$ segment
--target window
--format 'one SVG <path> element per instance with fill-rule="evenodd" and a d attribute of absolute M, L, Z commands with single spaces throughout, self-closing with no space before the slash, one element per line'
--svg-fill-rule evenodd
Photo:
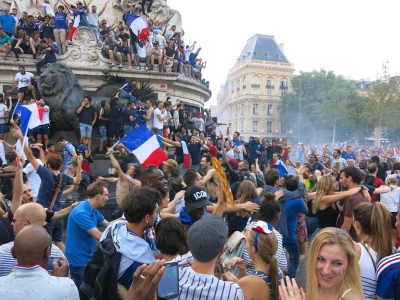
<path fill-rule="evenodd" d="M 244 104 L 241 104 L 241 114 L 243 117 L 244 113 Z"/>
<path fill-rule="evenodd" d="M 253 114 L 256 115 L 258 114 L 258 104 L 253 104 Z"/>
<path fill-rule="evenodd" d="M 268 121 L 267 124 L 267 132 L 270 132 L 268 133 L 272 132 L 272 121 Z"/>
<path fill-rule="evenodd" d="M 266 57 L 267 59 L 271 59 L 271 54 L 267 52 L 266 53 Z"/>
<path fill-rule="evenodd" d="M 273 89 L 274 87 L 274 83 L 273 79 L 269 79 L 271 78 L 267 79 L 267 81 L 266 88 L 269 89 Z"/>
<path fill-rule="evenodd" d="M 241 130 L 239 131 L 243 132 L 243 120 L 241 120 Z"/>
<path fill-rule="evenodd" d="M 237 82 L 237 91 L 240 91 L 240 79 L 238 79 Z"/>
<path fill-rule="evenodd" d="M 277 54 L 277 58 L 278 60 L 282 60 L 282 55 L 281 54 Z"/>
<path fill-rule="evenodd" d="M 258 88 L 256 89 L 260 88 L 260 78 L 257 76 L 253 76 L 252 79 L 251 87 L 254 88 Z"/>
<path fill-rule="evenodd" d="M 280 84 L 280 90 L 287 90 L 288 88 L 288 84 L 286 79 L 281 79 Z"/>
<path fill-rule="evenodd" d="M 268 105 L 267 108 L 267 115 L 272 115 L 273 114 L 272 109 L 272 105 Z"/>
<path fill-rule="evenodd" d="M 267 95 L 270 96 L 272 95 L 272 91 L 271 90 L 267 90 Z"/>
<path fill-rule="evenodd" d="M 242 80 L 243 90 L 246 89 L 246 76 L 244 76 Z"/>
<path fill-rule="evenodd" d="M 281 133 L 286 133 L 286 124 L 283 122 L 281 122 Z"/>
<path fill-rule="evenodd" d="M 253 132 L 258 132 L 258 121 L 253 121 Z"/>

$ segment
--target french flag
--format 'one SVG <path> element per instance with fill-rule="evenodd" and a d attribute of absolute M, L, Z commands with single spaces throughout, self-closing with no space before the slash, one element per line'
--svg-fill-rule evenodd
<path fill-rule="evenodd" d="M 130 15 L 129 21 L 131 22 L 129 25 L 133 33 L 138 36 L 139 40 L 140 40 L 145 43 L 147 41 L 145 41 L 150 33 L 146 22 L 143 18 L 143 17 L 136 15 Z"/>
<path fill-rule="evenodd" d="M 127 135 L 119 141 L 134 154 L 137 158 L 143 167 L 150 165 L 154 165 L 158 166 L 168 159 L 166 153 L 161 149 L 156 136 L 144 125 L 132 131 Z"/>
<path fill-rule="evenodd" d="M 279 160 L 271 167 L 277 169 L 279 172 L 279 177 L 283 177 L 284 175 L 288 174 L 288 171 L 284 163 L 280 160 Z"/>
<path fill-rule="evenodd" d="M 190 156 L 187 145 L 185 141 L 180 141 L 182 147 L 183 153 L 183 167 L 186 169 L 190 168 L 191 163 L 190 162 Z"/>
<path fill-rule="evenodd" d="M 19 113 L 20 117 L 20 126 L 23 136 L 27 136 L 28 130 L 28 129 L 32 129 L 37 127 L 41 125 L 41 121 L 39 117 L 39 112 L 36 103 L 32 103 L 34 104 L 23 105 L 19 105 L 18 108 Z"/>

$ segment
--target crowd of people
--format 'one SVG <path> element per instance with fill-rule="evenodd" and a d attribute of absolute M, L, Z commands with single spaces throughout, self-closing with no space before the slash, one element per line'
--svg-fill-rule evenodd
<path fill-rule="evenodd" d="M 178 32 L 175 24 L 161 24 L 148 18 L 146 14 L 141 15 L 143 22 L 147 22 L 148 30 L 143 38 L 139 38 L 139 32 L 134 32 L 130 25 L 139 16 L 134 10 L 134 4 L 130 5 L 129 10 L 125 11 L 121 19 L 112 20 L 100 19 L 110 0 L 105 1 L 102 8 L 98 8 L 85 0 L 71 4 L 65 1 L 54 1 L 52 6 L 50 0 L 46 0 L 44 5 L 40 8 L 43 12 L 43 16 L 37 16 L 29 15 L 25 12 L 19 12 L 14 7 L 11 12 L 8 6 L 0 7 L 0 52 L 4 53 L 3 59 L 6 60 L 13 51 L 17 62 L 21 54 L 30 54 L 35 59 L 39 59 L 36 63 L 37 75 L 41 75 L 41 67 L 49 63 L 56 62 L 59 55 L 65 54 L 72 43 L 73 37 L 78 27 L 87 27 L 92 31 L 97 42 L 97 46 L 105 57 L 110 59 L 110 68 L 122 69 L 124 62 L 127 62 L 127 67 L 130 72 L 134 65 L 137 71 L 142 68 L 147 71 L 153 70 L 163 72 L 170 71 L 179 73 L 186 77 L 191 78 L 200 82 L 208 87 L 208 83 L 202 76 L 202 69 L 206 68 L 206 61 L 199 57 L 201 46 L 195 50 L 196 41 L 191 45 L 184 41 L 183 32 Z"/>
<path fill-rule="evenodd" d="M 396 252 L 400 245 L 399 184 L 400 166 L 398 149 L 327 144 L 322 146 L 290 145 L 286 139 L 253 136 L 246 139 L 227 124 L 225 133 L 219 130 L 217 119 L 207 111 L 189 112 L 182 101 L 142 101 L 133 95 L 137 82 L 131 81 L 121 86 L 110 100 L 102 100 L 100 111 L 92 106 L 90 96 L 85 96 L 76 111 L 81 139 L 78 147 L 62 136 L 57 137 L 58 152 L 48 139 L 51 108 L 43 100 L 33 101 L 43 113 L 45 123 L 29 131 L 30 139 L 25 138 L 6 105 L 0 104 L 0 120 L 11 120 L 1 126 L 0 156 L 3 162 L 3 176 L 9 172 L 13 178 L 1 201 L 0 296 L 9 299 L 19 299 L 28 292 L 32 299 L 45 298 L 89 299 L 95 296 L 110 299 L 151 299 L 163 294 L 163 274 L 174 276 L 166 271 L 173 263 L 179 269 L 175 278 L 179 284 L 169 297 L 180 299 L 192 298 L 245 299 L 400 299 L 400 256 Z M 159 147 L 170 156 L 160 165 L 142 167 L 135 155 L 117 141 L 145 125 L 157 136 Z M 90 166 L 95 151 L 105 153 L 117 176 L 92 176 Z M 304 292 L 295 281 L 302 253 L 308 255 L 306 287 Z M 115 185 L 115 200 L 116 210 L 108 221 L 100 211 L 109 200 L 109 185 Z M 219 173 L 219 165 L 227 178 L 234 203 L 230 202 Z M 4 146 L 16 150 L 10 158 L 5 156 Z M 18 141 L 13 145 L 3 139 L 10 134 Z M 79 200 L 68 207 L 64 198 Z M 30 75 L 21 67 L 18 77 Z M 61 223 L 68 214 L 66 231 Z M 97 123 L 100 139 L 93 134 Z M 23 102 L 24 89 L 18 90 Z M 19 87 L 17 79 L 13 90 Z M 125 108 L 119 104 L 126 100 Z"/>

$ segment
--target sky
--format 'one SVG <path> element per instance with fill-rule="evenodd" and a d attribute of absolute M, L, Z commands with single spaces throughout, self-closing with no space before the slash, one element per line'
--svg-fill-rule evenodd
<path fill-rule="evenodd" d="M 273 35 L 278 44 L 284 43 L 285 55 L 294 66 L 296 73 L 324 69 L 352 79 L 367 79 L 374 80 L 382 74 L 382 64 L 388 62 L 388 72 L 392 75 L 400 75 L 400 39 L 398 31 L 400 23 L 399 13 L 400 9 L 400 1 L 392 0 L 373 1 L 347 0 L 328 1 L 320 0 L 277 0 L 273 1 L 265 0 L 236 1 L 218 0 L 168 0 L 168 5 L 181 13 L 185 33 L 184 41 L 190 44 L 195 40 L 202 49 L 199 56 L 207 61 L 207 67 L 203 72 L 203 77 L 210 81 L 212 96 L 206 107 L 216 104 L 216 97 L 221 86 L 225 81 L 229 71 L 234 65 L 248 39 L 257 34 Z"/>

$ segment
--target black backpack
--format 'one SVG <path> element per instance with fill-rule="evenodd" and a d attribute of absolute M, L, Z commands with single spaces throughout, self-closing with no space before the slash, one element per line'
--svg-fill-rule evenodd
<path fill-rule="evenodd" d="M 79 289 L 80 299 L 83 300 L 110 300 L 119 299 L 117 289 L 117 276 L 121 258 L 121 254 L 116 249 L 113 242 L 110 230 L 105 239 L 98 243 L 93 256 L 86 267 L 84 273 L 84 279 Z"/>

